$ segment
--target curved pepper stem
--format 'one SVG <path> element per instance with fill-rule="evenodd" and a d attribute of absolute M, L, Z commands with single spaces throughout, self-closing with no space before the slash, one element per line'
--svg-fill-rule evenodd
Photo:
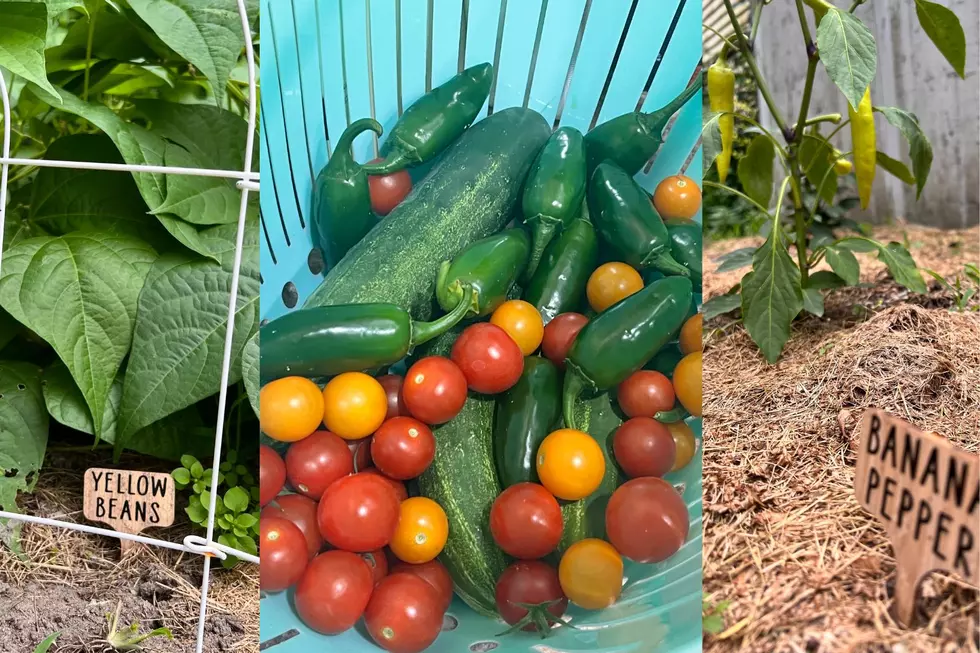
<path fill-rule="evenodd" d="M 383 132 L 383 127 L 376 120 L 369 118 L 362 118 L 350 124 L 338 140 L 334 148 L 334 157 L 343 152 L 343 156 L 353 160 L 351 149 L 353 142 L 358 135 L 367 130 L 374 132 L 377 136 L 381 136 Z"/>
<path fill-rule="evenodd" d="M 374 163 L 368 163 L 362 164 L 362 169 L 369 175 L 386 175 L 398 172 L 418 163 L 418 157 L 407 151 L 396 143 L 393 146 L 393 151 L 384 160 Z"/>
<path fill-rule="evenodd" d="M 699 73 L 695 80 L 679 95 L 665 106 L 653 112 L 639 114 L 638 119 L 642 127 L 659 138 L 662 134 L 663 130 L 673 115 L 692 98 L 696 92 L 702 88 L 703 73 Z"/>
<path fill-rule="evenodd" d="M 576 402 L 584 391 L 590 385 L 584 377 L 581 371 L 567 360 L 566 363 L 567 370 L 565 376 L 563 391 L 563 416 L 566 427 L 572 429 L 583 431 L 575 422 L 574 415 L 574 407 Z"/>
<path fill-rule="evenodd" d="M 439 318 L 430 322 L 421 322 L 413 321 L 410 342 L 410 348 L 420 345 L 441 335 L 453 327 L 466 317 L 471 305 L 475 291 L 470 287 L 465 287 L 462 299 L 453 310 Z"/>
<path fill-rule="evenodd" d="M 679 402 L 670 411 L 660 411 L 655 414 L 654 419 L 665 424 L 670 424 L 682 421 L 688 417 L 690 417 L 690 413 Z"/>

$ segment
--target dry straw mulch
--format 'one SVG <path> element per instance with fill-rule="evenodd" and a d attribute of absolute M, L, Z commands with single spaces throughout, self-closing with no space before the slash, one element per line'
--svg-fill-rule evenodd
<path fill-rule="evenodd" d="M 893 653 L 978 651 L 978 594 L 954 578 L 937 575 L 927 576 L 920 589 L 918 628 L 903 631 L 889 614 L 895 562 L 887 538 L 873 519 L 858 506 L 853 494 L 854 448 L 860 416 L 867 407 L 878 406 L 923 428 L 941 433 L 969 450 L 980 450 L 980 314 L 950 312 L 950 297 L 935 283 L 927 296 L 912 296 L 885 276 L 883 266 L 870 255 L 860 255 L 866 287 L 833 291 L 827 295 L 825 317 L 807 316 L 795 323 L 791 340 L 777 365 L 767 365 L 741 326 L 723 315 L 705 325 L 704 388 L 704 586 L 710 602 L 732 601 L 725 615 L 725 632 L 705 640 L 705 651 L 798 652 L 888 651 Z M 917 262 L 950 278 L 967 262 L 980 260 L 980 229 L 950 232 L 908 227 L 878 230 L 879 239 L 900 241 L 907 235 Z M 705 297 L 727 291 L 745 271 L 712 275 L 715 264 L 707 264 Z M 707 259 L 750 243 L 729 241 L 707 248 Z"/>

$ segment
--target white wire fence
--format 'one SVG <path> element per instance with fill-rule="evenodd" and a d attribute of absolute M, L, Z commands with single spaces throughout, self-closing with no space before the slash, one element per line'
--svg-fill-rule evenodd
<path fill-rule="evenodd" d="M 0 235 L 4 233 L 8 176 L 9 167 L 15 165 L 139 173 L 173 174 L 234 179 L 241 195 L 224 345 L 212 468 L 211 487 L 217 487 L 224 432 L 228 384 L 231 364 L 237 299 L 249 192 L 259 190 L 259 173 L 251 170 L 256 122 L 256 72 L 253 47 L 245 0 L 236 0 L 244 37 L 249 92 L 246 146 L 244 156 L 244 169 L 240 171 L 191 168 L 14 158 L 10 158 L 11 128 L 11 113 L 8 89 L 4 78 L 0 74 L 0 95 L 3 107 L 3 137 L 0 161 Z M 180 543 L 139 535 L 132 535 L 98 527 L 8 512 L 0 510 L 0 519 L 39 524 L 138 542 L 146 545 L 172 549 L 204 556 L 196 651 L 203 653 L 211 563 L 213 556 L 223 560 L 229 555 L 256 564 L 260 563 L 257 556 L 219 544 L 213 539 L 218 492 L 211 492 L 206 537 L 189 535 Z M 3 259 L 3 241 L 0 237 L 0 271 Z"/>

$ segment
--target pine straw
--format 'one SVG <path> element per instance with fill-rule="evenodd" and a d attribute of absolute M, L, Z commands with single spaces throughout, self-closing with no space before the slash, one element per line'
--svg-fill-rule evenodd
<path fill-rule="evenodd" d="M 896 651 L 978 651 L 978 593 L 952 578 L 934 574 L 921 583 L 917 628 L 903 631 L 889 614 L 895 561 L 887 538 L 874 520 L 858 506 L 853 494 L 854 445 L 858 420 L 865 409 L 876 405 L 926 429 L 940 432 L 969 450 L 980 450 L 980 315 L 949 312 L 950 298 L 936 287 L 928 296 L 912 296 L 882 276 L 881 266 L 864 256 L 864 281 L 878 281 L 874 287 L 833 291 L 827 296 L 825 319 L 806 317 L 794 325 L 792 337 L 778 364 L 767 366 L 742 328 L 724 317 L 707 323 L 704 368 L 704 502 L 705 514 L 704 586 L 710 602 L 732 601 L 725 615 L 726 631 L 706 639 L 706 651 Z M 909 228 L 910 238 L 927 241 L 913 253 L 920 264 L 950 275 L 965 261 L 976 260 L 977 230 L 951 233 Z M 731 280 L 705 274 L 706 295 L 726 290 Z M 708 251 L 709 258 L 746 243 L 725 243 Z M 953 257 L 947 243 L 960 242 Z"/>

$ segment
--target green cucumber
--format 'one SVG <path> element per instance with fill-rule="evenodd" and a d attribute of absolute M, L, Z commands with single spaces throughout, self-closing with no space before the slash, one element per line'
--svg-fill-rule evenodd
<path fill-rule="evenodd" d="M 489 515 L 493 503 L 502 490 L 495 466 L 492 447 L 492 431 L 495 402 L 493 397 L 470 393 L 462 410 L 453 420 L 432 429 L 437 443 L 434 461 L 418 479 L 420 494 L 437 502 L 446 513 L 449 524 L 448 540 L 439 558 L 451 575 L 457 595 L 476 612 L 487 617 L 498 618 L 495 597 L 496 582 L 507 567 L 505 556 L 495 543 L 489 528 Z M 419 356 L 439 355 L 448 356 L 453 342 L 462 329 L 458 327 L 419 348 Z"/>
<path fill-rule="evenodd" d="M 500 231 L 512 218 L 520 203 L 522 186 L 533 161 L 552 133 L 547 121 L 535 111 L 521 108 L 510 108 L 493 114 L 467 130 L 401 204 L 382 220 L 331 269 L 319 286 L 305 302 L 305 307 L 376 302 L 393 303 L 410 312 L 414 319 L 424 321 L 432 317 L 437 273 L 442 261 L 451 260 L 470 243 Z"/>

